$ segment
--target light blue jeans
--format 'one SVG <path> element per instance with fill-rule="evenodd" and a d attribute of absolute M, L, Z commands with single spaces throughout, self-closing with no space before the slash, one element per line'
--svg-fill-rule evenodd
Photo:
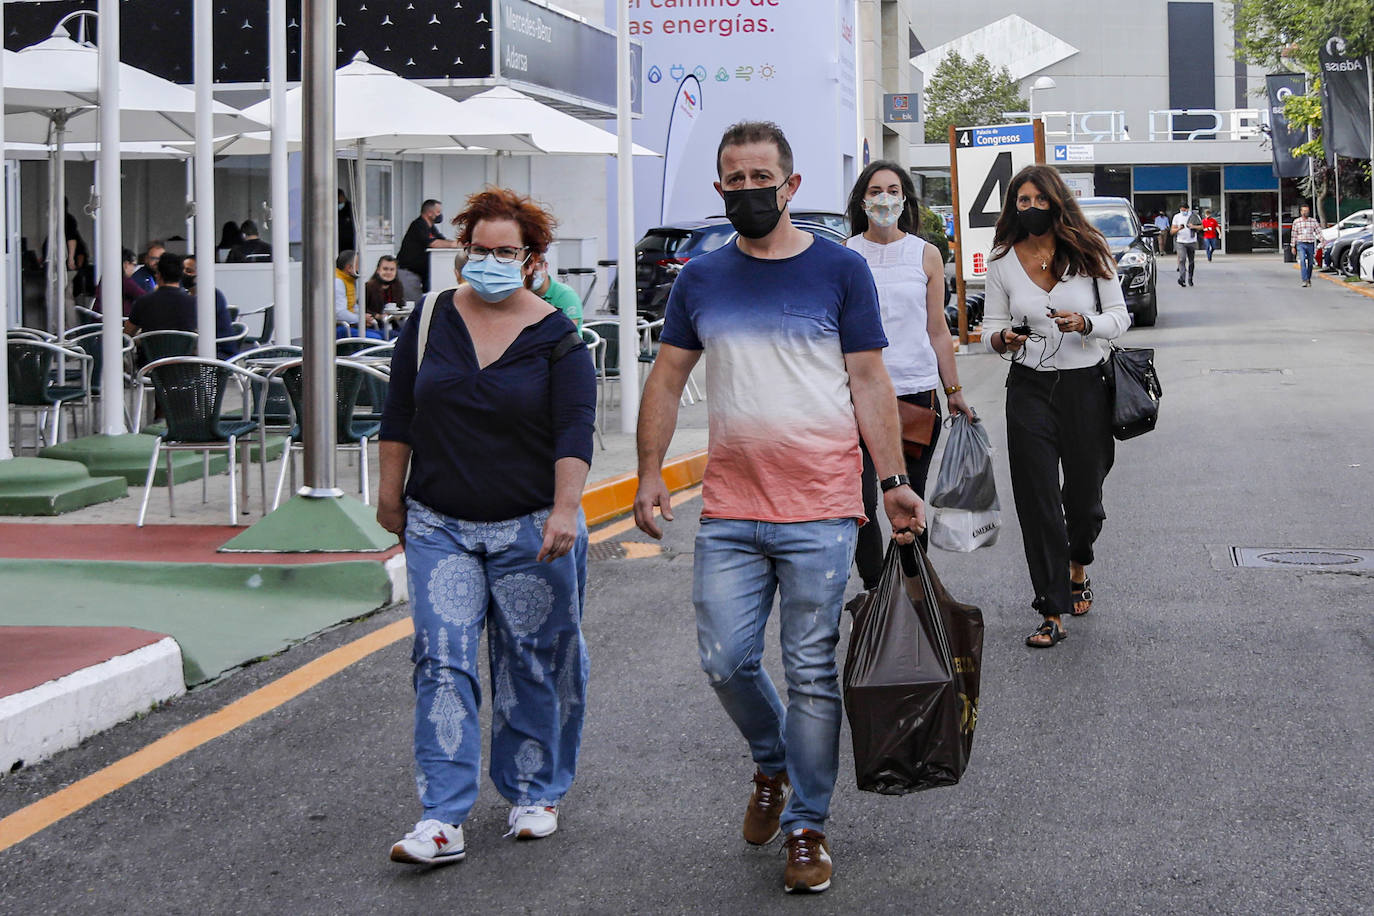
<path fill-rule="evenodd" d="M 572 552 L 550 563 L 537 562 L 547 510 L 499 522 L 473 522 L 452 518 L 409 499 L 405 547 L 415 639 L 412 655 L 416 698 L 414 741 L 417 786 L 425 817 L 461 825 L 477 799 L 482 747 L 479 720 L 478 648 L 483 627 L 490 620 L 488 642 L 493 702 L 490 776 L 500 794 L 514 805 L 556 805 L 568 790 L 575 775 L 585 705 L 588 659 L 580 627 L 585 595 L 587 532 L 580 514 L 578 537 Z"/>
<path fill-rule="evenodd" d="M 795 523 L 777 523 L 705 518 L 696 537 L 693 590 L 702 667 L 722 704 L 747 741 L 755 764 L 768 776 L 786 771 L 794 789 L 780 820 L 784 832 L 802 827 L 823 831 L 837 774 L 842 707 L 836 658 L 843 599 L 858 530 L 855 518 Z M 765 629 L 776 591 L 779 595 L 780 639 L 788 696 L 786 709 L 761 662 Z"/>

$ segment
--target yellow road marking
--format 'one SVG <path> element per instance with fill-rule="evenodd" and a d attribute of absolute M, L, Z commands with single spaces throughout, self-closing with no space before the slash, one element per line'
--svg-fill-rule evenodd
<path fill-rule="evenodd" d="M 1 852 L 185 754 L 281 706 L 357 662 L 413 634 L 412 620 L 406 617 L 330 651 L 216 711 L 186 725 L 106 767 L 1 819 L 0 824 L 0 848 Z M 593 532 L 588 540 L 598 543 L 635 527 L 631 517 Z M 700 486 L 674 495 L 673 502 L 676 506 L 700 494 Z"/>
<path fill-rule="evenodd" d="M 8 848 L 171 761 L 271 711 L 362 659 L 413 634 L 412 621 L 408 618 L 395 622 L 329 652 L 213 713 L 186 725 L 112 764 L 0 820 L 0 852 Z"/>
<path fill-rule="evenodd" d="M 648 543 L 631 541 L 621 543 L 627 559 L 641 559 L 662 555 L 662 547 L 656 543 Z"/>

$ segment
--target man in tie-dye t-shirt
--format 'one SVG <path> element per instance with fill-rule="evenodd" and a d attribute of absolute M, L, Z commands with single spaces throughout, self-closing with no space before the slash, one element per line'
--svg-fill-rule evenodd
<path fill-rule="evenodd" d="M 783 831 L 788 854 L 783 883 L 788 891 L 824 891 L 830 884 L 831 861 L 824 829 L 837 772 L 841 702 L 835 653 L 842 604 L 858 527 L 862 522 L 860 434 L 873 455 L 883 484 L 885 511 L 902 543 L 924 526 L 924 506 L 905 480 L 895 396 L 881 358 L 884 337 L 874 282 L 862 256 L 793 226 L 787 207 L 801 184 L 785 137 L 775 124 L 745 121 L 728 129 L 717 152 L 718 189 L 738 236 L 735 242 L 688 262 L 673 285 L 655 364 L 644 389 L 638 428 L 639 484 L 634 510 L 639 528 L 660 538 L 654 507 L 671 522 L 669 495 L 660 472 L 686 379 L 704 351 L 710 433 L 701 522 L 695 545 L 693 592 L 702 665 L 722 704 L 749 744 L 757 769 L 743 827 L 744 839 L 762 846 Z M 779 595 L 780 641 L 788 688 L 786 709 L 761 663 L 764 632 L 775 592 Z"/>

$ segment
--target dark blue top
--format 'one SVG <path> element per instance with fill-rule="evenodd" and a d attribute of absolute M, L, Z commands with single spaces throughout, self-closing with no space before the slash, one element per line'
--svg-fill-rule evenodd
<path fill-rule="evenodd" d="M 416 379 L 416 350 L 422 303 L 407 322 L 395 347 L 380 439 L 408 443 L 413 449 L 405 494 L 447 515 L 474 521 L 506 520 L 553 506 L 555 487 L 554 464 L 559 459 L 572 456 L 591 463 L 596 405 L 596 377 L 590 354 L 580 346 L 550 366 L 550 354 L 574 327 L 558 310 L 524 329 L 496 361 L 481 370 L 468 330 L 453 303 L 453 290 L 437 298 L 424 361 Z"/>

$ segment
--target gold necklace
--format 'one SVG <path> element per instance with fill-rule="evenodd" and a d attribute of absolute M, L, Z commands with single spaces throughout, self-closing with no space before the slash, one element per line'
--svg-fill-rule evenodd
<path fill-rule="evenodd" d="M 1054 251 L 1052 247 L 1048 254 L 1037 254 L 1032 251 L 1032 257 L 1038 257 L 1040 261 L 1040 269 L 1043 271 L 1047 271 L 1053 258 Z"/>

